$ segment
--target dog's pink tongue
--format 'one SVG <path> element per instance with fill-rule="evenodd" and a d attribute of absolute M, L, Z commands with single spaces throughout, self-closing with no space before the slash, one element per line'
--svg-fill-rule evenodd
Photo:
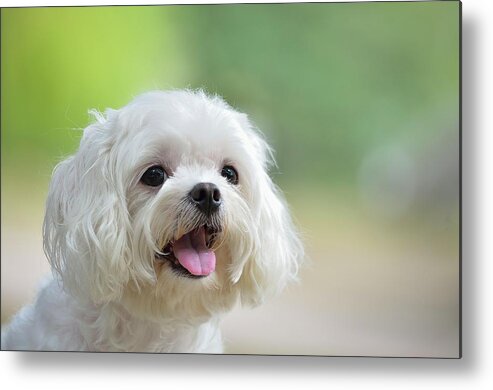
<path fill-rule="evenodd" d="M 173 249 L 175 255 L 181 265 L 189 271 L 192 275 L 203 276 L 208 275 L 214 271 L 216 260 L 215 253 L 207 247 L 204 227 L 201 227 L 186 234 L 174 242 Z"/>

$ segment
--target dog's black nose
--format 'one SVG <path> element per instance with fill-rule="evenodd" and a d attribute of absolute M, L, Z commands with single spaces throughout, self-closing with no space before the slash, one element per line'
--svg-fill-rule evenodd
<path fill-rule="evenodd" d="M 199 183 L 194 186 L 189 195 L 192 200 L 198 208 L 206 214 L 210 214 L 217 211 L 222 201 L 220 192 L 218 188 L 215 184 L 209 183 Z"/>

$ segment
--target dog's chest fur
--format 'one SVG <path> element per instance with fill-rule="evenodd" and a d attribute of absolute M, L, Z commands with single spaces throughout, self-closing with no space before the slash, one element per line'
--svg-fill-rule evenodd
<path fill-rule="evenodd" d="M 169 352 L 222 353 L 222 343 L 217 318 L 198 325 L 174 321 L 151 322 L 133 317 L 120 306 L 113 303 L 99 306 L 81 304 L 62 291 L 56 280 L 51 280 L 41 290 L 35 303 L 26 307 L 16 315 L 8 329 L 2 332 L 2 349 L 27 350 L 88 351 L 115 352 Z"/>

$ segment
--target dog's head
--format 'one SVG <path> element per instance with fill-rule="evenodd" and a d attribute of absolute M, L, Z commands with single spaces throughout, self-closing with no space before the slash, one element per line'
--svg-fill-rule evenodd
<path fill-rule="evenodd" d="M 61 278 L 66 289 L 81 299 L 85 297 L 96 303 L 119 301 L 134 311 L 157 316 L 165 312 L 175 315 L 208 314 L 229 308 L 239 296 L 244 303 L 258 304 L 265 296 L 278 291 L 295 276 L 302 256 L 302 247 L 283 200 L 266 172 L 271 161 L 270 148 L 244 115 L 234 110 L 218 97 L 210 97 L 201 92 L 182 91 L 156 92 L 143 94 L 120 110 L 108 110 L 104 116 L 95 112 L 96 122 L 86 128 L 77 153 L 59 164 L 54 172 L 48 196 L 44 226 L 44 244 L 47 257 Z"/>

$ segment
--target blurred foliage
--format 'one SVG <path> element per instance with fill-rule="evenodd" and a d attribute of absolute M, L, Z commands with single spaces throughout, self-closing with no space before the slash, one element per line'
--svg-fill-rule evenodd
<path fill-rule="evenodd" d="M 458 31 L 459 2 L 427 2 L 383 3 L 110 7 L 88 7 L 1 9 L 1 77 L 2 178 L 10 178 L 21 166 L 47 179 L 55 161 L 76 149 L 81 134 L 70 129 L 86 127 L 88 120 L 87 109 L 94 108 L 119 107 L 144 90 L 158 88 L 200 87 L 223 96 L 234 106 L 249 113 L 275 147 L 281 174 L 276 180 L 294 181 L 301 177 L 308 182 L 327 181 L 352 183 L 359 163 L 366 151 L 386 139 L 407 132 L 417 139 L 426 139 L 429 127 L 404 125 L 436 120 L 437 111 L 458 122 Z"/>

